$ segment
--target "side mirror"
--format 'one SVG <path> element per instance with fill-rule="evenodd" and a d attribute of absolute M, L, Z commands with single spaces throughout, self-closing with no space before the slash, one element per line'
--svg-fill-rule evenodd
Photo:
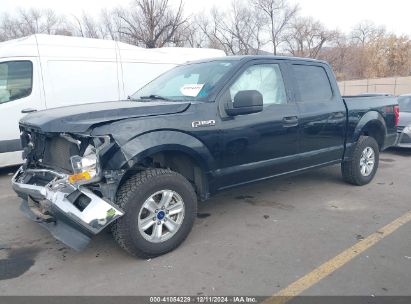
<path fill-rule="evenodd" d="M 243 90 L 245 91 L 240 91 L 235 95 L 234 100 L 232 104 L 232 108 L 227 108 L 226 113 L 230 116 L 243 115 L 255 113 L 263 111 L 263 96 L 259 91 L 255 90 Z"/>

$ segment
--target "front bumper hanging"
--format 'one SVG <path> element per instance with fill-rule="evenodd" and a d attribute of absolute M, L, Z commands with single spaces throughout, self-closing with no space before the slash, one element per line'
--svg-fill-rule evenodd
<path fill-rule="evenodd" d="M 123 215 L 123 211 L 117 206 L 95 194 L 84 186 L 77 186 L 73 185 L 68 182 L 68 175 L 48 169 L 24 169 L 21 167 L 12 178 L 12 185 L 14 190 L 23 200 L 20 208 L 27 217 L 37 222 L 50 231 L 53 236 L 75 250 L 81 250 L 85 248 L 89 242 L 91 236 L 97 234 L 111 223 Z"/>

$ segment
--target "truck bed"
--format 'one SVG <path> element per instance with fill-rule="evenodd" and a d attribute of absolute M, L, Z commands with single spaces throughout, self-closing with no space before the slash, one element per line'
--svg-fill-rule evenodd
<path fill-rule="evenodd" d="M 356 131 L 362 127 L 360 121 L 365 115 L 369 116 L 374 116 L 375 119 L 380 119 L 383 124 L 385 124 L 387 130 L 385 139 L 381 146 L 382 151 L 386 148 L 395 144 L 397 136 L 397 125 L 395 111 L 398 110 L 398 102 L 395 96 L 380 95 L 370 96 L 363 96 L 354 96 L 344 97 L 343 100 L 347 109 L 348 124 L 347 135 L 347 144 L 348 148 L 354 142 L 354 138 L 356 138 Z"/>

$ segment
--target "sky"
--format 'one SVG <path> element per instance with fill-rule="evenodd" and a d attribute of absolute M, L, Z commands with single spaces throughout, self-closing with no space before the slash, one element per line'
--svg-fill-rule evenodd
<path fill-rule="evenodd" d="M 388 31 L 401 35 L 404 34 L 411 36 L 411 1 L 407 0 L 297 0 L 289 0 L 290 3 L 298 3 L 301 9 L 300 13 L 304 16 L 311 16 L 319 20 L 330 29 L 338 29 L 344 32 L 349 32 L 357 24 L 362 21 L 367 20 L 386 27 Z M 59 13 L 81 15 L 83 11 L 97 16 L 102 8 L 110 9 L 120 5 L 125 7 L 132 1 L 128 0 L 72 0 L 68 1 L 56 0 L 0 0 L 0 13 L 8 12 L 10 13 L 19 8 L 26 8 L 34 6 L 38 8 L 50 8 Z M 185 11 L 189 14 L 196 14 L 209 9 L 213 6 L 219 7 L 223 10 L 230 6 L 232 0 L 185 0 Z M 168 0 L 172 3 L 178 3 L 180 0 Z"/>

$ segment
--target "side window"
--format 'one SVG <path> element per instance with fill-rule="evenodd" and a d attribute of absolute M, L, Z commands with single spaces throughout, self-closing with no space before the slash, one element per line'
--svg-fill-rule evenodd
<path fill-rule="evenodd" d="M 302 102 L 320 102 L 327 101 L 331 100 L 333 95 L 329 79 L 324 68 L 319 66 L 303 65 L 293 65 L 293 71 L 295 76 L 297 89 L 299 92 L 299 96 L 297 101 Z"/>
<path fill-rule="evenodd" d="M 22 98 L 30 95 L 32 90 L 33 76 L 33 64 L 29 61 L 12 61 L 0 63 L 0 104 L 8 102 Z"/>
<path fill-rule="evenodd" d="M 281 71 L 278 64 L 262 64 L 260 65 L 254 65 L 247 68 L 231 86 L 229 90 L 232 102 L 234 100 L 234 96 L 240 91 L 247 90 L 256 90 L 262 93 L 264 105 L 279 104 L 287 104 L 286 93 L 282 76 Z"/>

